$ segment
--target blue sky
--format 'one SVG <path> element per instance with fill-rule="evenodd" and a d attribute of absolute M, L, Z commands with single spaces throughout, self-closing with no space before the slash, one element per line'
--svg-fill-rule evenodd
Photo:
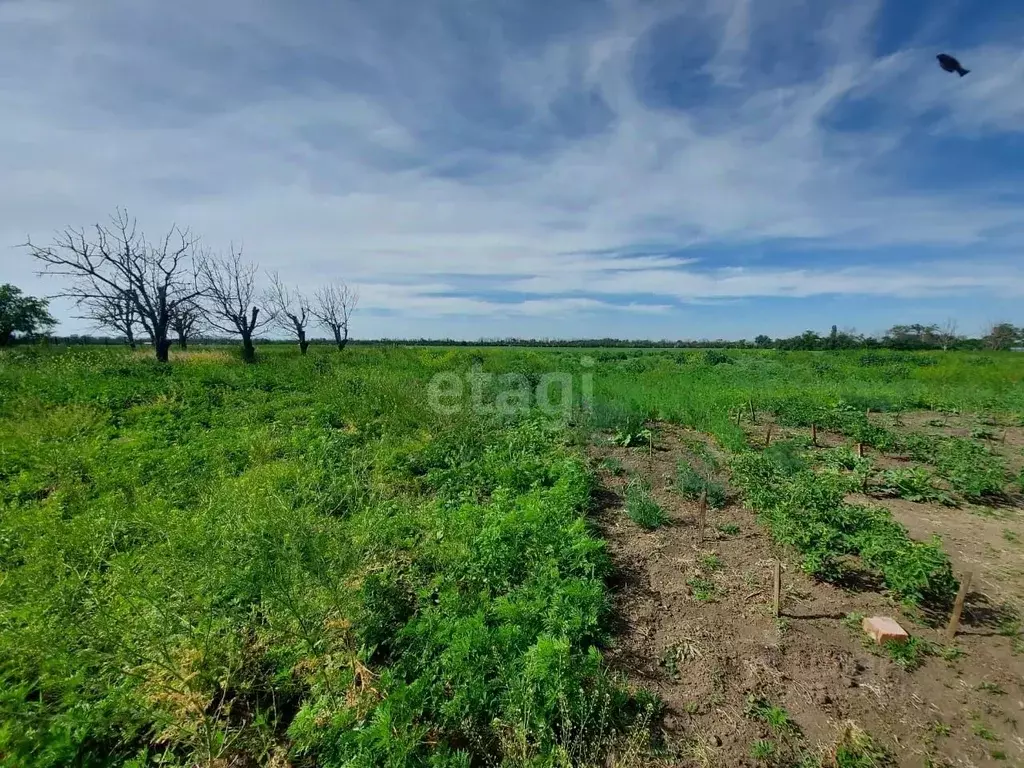
<path fill-rule="evenodd" d="M 126 206 L 152 236 L 175 222 L 190 226 L 215 250 L 243 242 L 247 256 L 307 291 L 336 278 L 359 287 L 361 301 L 355 336 L 745 337 L 841 326 L 876 333 L 895 323 L 957 321 L 966 333 L 1003 319 L 1024 324 L 1024 19 L 1015 1 L 719 0 L 660 2 L 653 0 L 363 0 L 359 2 L 192 0 L 158 4 L 121 0 L 0 0 L 0 279 L 43 294 L 58 290 L 53 278 L 39 278 L 18 243 L 103 219 L 117 206 Z M 955 53 L 972 73 L 964 78 L 944 73 L 934 59 L 939 51 Z M 85 330 L 84 322 L 66 319 L 64 331 Z"/>

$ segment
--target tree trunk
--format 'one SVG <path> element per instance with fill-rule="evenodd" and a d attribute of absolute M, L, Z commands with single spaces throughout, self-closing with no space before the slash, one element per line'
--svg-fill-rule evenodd
<path fill-rule="evenodd" d="M 136 350 L 137 346 L 134 335 L 130 327 L 126 331 L 126 342 L 132 351 Z"/>
<path fill-rule="evenodd" d="M 256 352 L 252 342 L 251 336 L 245 335 L 242 339 L 243 344 L 242 357 L 246 363 L 254 363 L 256 359 Z"/>
<path fill-rule="evenodd" d="M 309 342 L 307 341 L 305 331 L 299 328 L 298 333 L 298 338 L 300 349 L 301 354 L 304 355 L 307 353 Z"/>
<path fill-rule="evenodd" d="M 3 329 L 0 332 L 0 347 L 4 347 L 9 344 L 13 335 L 13 330 Z"/>
<path fill-rule="evenodd" d="M 178 341 L 179 348 L 184 351 L 187 350 L 187 338 L 184 336 L 179 336 Z"/>
<path fill-rule="evenodd" d="M 343 351 L 348 339 L 347 338 L 347 332 L 344 338 L 342 337 L 340 328 L 333 328 L 334 335 L 337 347 L 339 351 Z"/>
<path fill-rule="evenodd" d="M 165 363 L 169 361 L 169 350 L 171 343 L 167 338 L 159 338 L 155 340 L 156 358 L 158 362 L 163 362 Z"/>

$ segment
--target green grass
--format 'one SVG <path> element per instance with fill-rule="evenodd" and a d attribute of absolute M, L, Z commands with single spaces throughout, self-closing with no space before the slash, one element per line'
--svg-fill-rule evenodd
<path fill-rule="evenodd" d="M 843 504 L 850 478 L 870 466 L 836 455 L 832 472 L 799 441 L 751 451 L 744 431 L 752 406 L 759 424 L 770 414 L 782 425 L 823 428 L 882 450 L 906 450 L 968 499 L 998 497 L 1010 480 L 1000 459 L 977 442 L 931 438 L 887 430 L 865 417 L 864 409 L 999 414 L 1001 423 L 1021 423 L 1024 411 L 1024 357 L 991 353 L 830 353 L 374 347 L 350 347 L 342 354 L 315 344 L 304 359 L 289 347 L 265 347 L 257 365 L 244 366 L 231 351 L 202 347 L 163 366 L 118 348 L 0 349 L 0 751 L 11 765 L 276 764 L 351 766 L 598 765 L 621 743 L 642 737 L 658 706 L 651 696 L 624 690 L 605 669 L 600 651 L 609 639 L 608 557 L 586 516 L 593 506 L 594 476 L 581 451 L 591 429 L 607 430 L 621 444 L 651 449 L 650 420 L 668 421 L 710 434 L 716 451 L 691 449 L 713 478 L 696 473 L 680 486 L 724 505 L 723 468 L 715 455 L 732 456 L 733 480 L 778 540 L 800 552 L 808 571 L 831 578 L 854 560 L 880 574 L 890 590 L 909 602 L 942 601 L 957 586 L 938 543 L 915 543 L 880 510 Z M 536 385 L 545 372 L 593 373 L 595 408 L 587 413 L 577 386 L 566 420 L 533 411 L 516 418 L 471 410 L 444 417 L 429 408 L 428 384 L 435 373 L 466 373 L 474 367 Z M 883 765 L 872 742 L 850 736 L 832 761 L 846 768 Z M 648 525 L 666 522 L 646 488 L 632 492 Z M 695 600 L 714 600 L 718 589 L 706 573 L 688 581 Z M 502 396 L 497 377 L 480 390 L 484 408 Z"/>
<path fill-rule="evenodd" d="M 740 527 L 735 524 L 722 524 L 717 526 L 717 530 L 721 533 L 728 536 L 734 536 L 740 534 Z"/>
<path fill-rule="evenodd" d="M 898 666 L 906 672 L 913 672 L 922 666 L 928 656 L 934 655 L 935 651 L 930 644 L 915 637 L 911 637 L 904 642 L 888 641 L 882 644 L 881 649 L 884 654 Z"/>
<path fill-rule="evenodd" d="M 745 713 L 748 717 L 763 723 L 777 736 L 790 735 L 800 734 L 800 729 L 786 710 L 778 705 L 773 704 L 766 698 L 755 696 L 751 696 L 747 701 Z"/>
<path fill-rule="evenodd" d="M 626 511 L 628 516 L 638 525 L 646 529 L 651 530 L 664 525 L 668 522 L 668 517 L 658 503 L 653 499 L 650 489 L 646 483 L 639 478 L 633 478 L 629 483 L 626 490 Z"/>
<path fill-rule="evenodd" d="M 433 372 L 469 363 L 469 356 L 442 350 L 355 349 L 340 355 L 314 348 L 307 359 L 270 349 L 254 367 L 205 351 L 163 367 L 118 350 L 84 349 L 49 355 L 17 348 L 0 361 L 0 671 L 0 751 L 10 763 L 30 766 L 143 764 L 164 755 L 176 764 L 289 761 L 325 765 L 467 766 L 498 759 L 546 766 L 569 755 L 574 762 L 594 762 L 648 718 L 652 700 L 623 691 L 606 673 L 598 649 L 606 640 L 608 559 L 586 522 L 594 481 L 580 455 L 538 415 L 503 423 L 472 415 L 441 418 L 427 407 L 424 384 Z"/>
<path fill-rule="evenodd" d="M 690 578 L 686 582 L 691 591 L 692 596 L 697 600 L 701 602 L 713 602 L 717 601 L 718 591 L 716 584 L 711 580 L 706 577 L 698 575 Z"/>
<path fill-rule="evenodd" d="M 793 547 L 802 554 L 804 571 L 824 580 L 838 580 L 844 573 L 844 558 L 855 556 L 867 567 L 878 572 L 888 587 L 902 599 L 914 604 L 929 603 L 943 604 L 951 600 L 958 587 L 949 559 L 938 540 L 921 542 L 911 539 L 904 527 L 894 520 L 888 511 L 880 507 L 867 507 L 848 503 L 844 500 L 851 487 L 846 476 L 831 472 L 815 472 L 796 451 L 780 444 L 777 453 L 749 451 L 738 455 L 733 462 L 733 481 L 743 490 L 747 503 L 756 511 L 777 540 Z"/>
<path fill-rule="evenodd" d="M 681 461 L 678 466 L 677 477 L 677 490 L 685 498 L 692 500 L 698 500 L 706 492 L 708 506 L 713 509 L 721 509 L 727 504 L 727 494 L 725 488 L 722 484 L 704 476 L 688 463 Z"/>

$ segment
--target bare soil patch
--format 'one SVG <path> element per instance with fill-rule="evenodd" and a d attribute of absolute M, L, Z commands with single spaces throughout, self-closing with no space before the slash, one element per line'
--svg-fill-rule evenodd
<path fill-rule="evenodd" d="M 861 632 L 843 620 L 851 614 L 894 616 L 913 636 L 942 645 L 942 629 L 928 627 L 895 606 L 867 580 L 843 588 L 815 582 L 800 571 L 790 553 L 776 546 L 751 513 L 735 502 L 708 513 L 704 542 L 699 542 L 696 503 L 684 499 L 673 489 L 679 460 L 703 465 L 691 447 L 702 435 L 670 425 L 657 425 L 654 451 L 595 444 L 590 453 L 605 487 L 596 521 L 608 542 L 617 575 L 613 593 L 620 630 L 608 661 L 633 682 L 659 693 L 666 707 L 662 726 L 673 766 L 758 766 L 783 764 L 756 760 L 750 755 L 754 742 L 798 740 L 809 747 L 830 745 L 847 722 L 854 721 L 892 751 L 899 766 L 969 766 L 1024 765 L 1024 655 L 1014 655 L 1014 639 L 1005 635 L 1007 618 L 1000 601 L 1019 586 L 1002 576 L 1013 572 L 1013 548 L 1007 540 L 999 560 L 987 559 L 986 543 L 970 549 L 970 524 L 980 519 L 962 510 L 893 510 L 915 535 L 941 531 L 950 536 L 950 553 L 958 567 L 972 566 L 979 572 L 979 585 L 969 601 L 955 659 L 931 655 L 920 669 L 909 673 L 863 644 Z M 627 518 L 624 505 L 625 486 L 633 475 L 646 479 L 671 523 L 647 532 Z M 749 712 L 752 697 L 784 708 L 803 735 L 781 735 Z M 775 619 L 772 609 L 773 564 L 778 557 L 783 565 L 782 617 Z M 986 541 L 993 545 L 997 521 L 985 521 Z M 819 433 L 822 445 L 840 444 L 844 438 Z M 1024 562 L 1024 544 L 1017 544 L 1018 559 Z"/>

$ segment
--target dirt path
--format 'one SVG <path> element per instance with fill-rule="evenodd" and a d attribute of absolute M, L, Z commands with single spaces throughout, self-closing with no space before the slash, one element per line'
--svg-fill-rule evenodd
<path fill-rule="evenodd" d="M 670 766 L 789 766 L 798 751 L 828 748 L 851 720 L 891 750 L 900 766 L 1024 766 L 1024 655 L 1013 656 L 1011 638 L 999 635 L 994 612 L 976 604 L 957 643 L 963 654 L 949 660 L 934 655 L 912 674 L 864 646 L 860 631 L 843 620 L 850 614 L 895 616 L 913 636 L 940 642 L 941 632 L 914 622 L 873 589 L 847 590 L 817 583 L 803 575 L 757 524 L 752 513 L 735 504 L 708 514 L 705 542 L 699 544 L 695 503 L 683 500 L 673 489 L 679 460 L 701 464 L 691 447 L 702 436 L 668 425 L 660 425 L 654 452 L 600 445 L 591 450 L 606 490 L 597 519 L 618 570 L 614 598 L 620 625 L 616 645 L 608 654 L 609 662 L 632 681 L 658 693 L 667 707 L 663 724 Z M 646 479 L 671 521 L 667 526 L 646 532 L 627 517 L 623 493 L 631 475 Z M 773 563 L 782 555 L 784 592 L 782 618 L 774 618 L 771 606 Z M 781 707 L 800 733 L 784 724 L 773 728 L 763 720 L 768 706 Z"/>

